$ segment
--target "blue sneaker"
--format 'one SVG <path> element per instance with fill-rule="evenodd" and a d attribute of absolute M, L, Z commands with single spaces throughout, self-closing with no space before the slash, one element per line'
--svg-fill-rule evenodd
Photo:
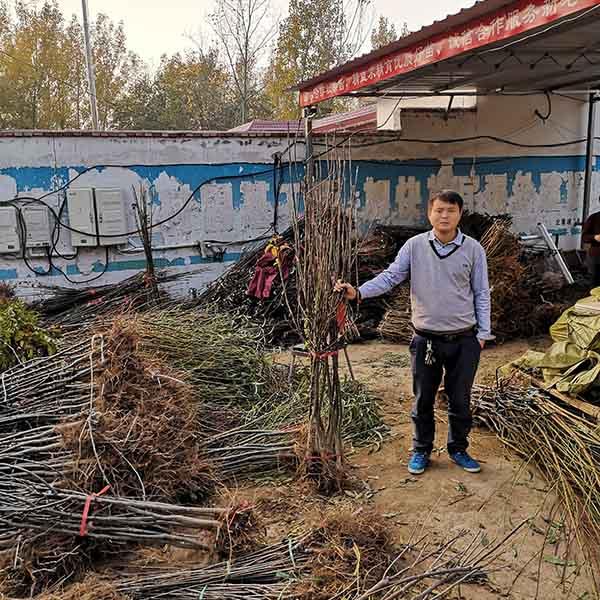
<path fill-rule="evenodd" d="M 423 452 L 414 451 L 409 461 L 408 466 L 408 470 L 411 474 L 415 475 L 419 475 L 424 473 L 430 462 L 429 455 Z"/>
<path fill-rule="evenodd" d="M 479 473 L 481 470 L 480 464 L 475 460 L 465 451 L 461 451 L 450 455 L 450 459 L 455 463 L 466 471 L 472 473 Z"/>

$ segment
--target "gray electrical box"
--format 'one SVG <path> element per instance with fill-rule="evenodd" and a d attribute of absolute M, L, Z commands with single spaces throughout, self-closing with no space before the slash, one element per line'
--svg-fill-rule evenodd
<path fill-rule="evenodd" d="M 0 207 L 0 253 L 13 253 L 21 251 L 21 243 L 20 239 L 17 212 L 15 208 L 11 206 L 6 206 L 4 207 Z"/>
<path fill-rule="evenodd" d="M 70 226 L 79 232 L 72 232 L 72 246 L 77 247 L 90 247 L 119 245 L 127 242 L 127 225 L 123 198 L 121 189 L 105 188 L 83 188 L 79 189 L 70 189 L 67 196 L 68 200 Z"/>
<path fill-rule="evenodd" d="M 97 188 L 95 190 L 96 208 L 98 216 L 98 226 L 101 246 L 110 246 L 122 244 L 127 242 L 127 228 L 126 217 L 121 189 L 107 189 Z"/>
<path fill-rule="evenodd" d="M 67 193 L 67 197 L 69 217 L 69 225 L 79 232 L 71 231 L 71 245 L 74 247 L 96 247 L 98 243 L 95 221 L 94 208 L 94 194 L 92 188 L 70 188 Z"/>
<path fill-rule="evenodd" d="M 22 209 L 22 215 L 25 223 L 26 235 L 25 245 L 27 248 L 50 247 L 50 226 L 49 211 L 47 207 L 43 206 L 28 206 Z"/>

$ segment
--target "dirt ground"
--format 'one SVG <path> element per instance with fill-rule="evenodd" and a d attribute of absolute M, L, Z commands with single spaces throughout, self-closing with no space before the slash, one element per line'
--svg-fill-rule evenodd
<path fill-rule="evenodd" d="M 582 567 L 584 563 L 577 549 L 567 543 L 565 528 L 560 519 L 555 497 L 533 467 L 527 465 L 504 447 L 491 432 L 476 428 L 471 435 L 471 452 L 482 463 L 483 471 L 476 475 L 465 473 L 449 461 L 445 448 L 447 428 L 444 410 L 437 411 L 437 446 L 432 465 L 422 477 L 411 476 L 406 469 L 412 439 L 411 406 L 411 382 L 408 350 L 406 346 L 374 342 L 350 347 L 350 355 L 355 376 L 364 383 L 380 398 L 385 421 L 390 429 L 390 435 L 379 449 L 361 450 L 350 457 L 357 480 L 362 482 L 362 489 L 334 499 L 319 499 L 298 484 L 273 485 L 245 490 L 243 494 L 253 500 L 264 521 L 268 523 L 267 536 L 278 539 L 301 527 L 303 522 L 317 521 L 328 506 L 345 504 L 357 512 L 374 508 L 386 517 L 396 542 L 405 544 L 419 527 L 432 540 L 439 541 L 463 529 L 482 538 L 477 542 L 486 545 L 502 538 L 522 521 L 530 520 L 508 546 L 486 586 L 463 585 L 455 598 L 484 600 L 494 598 L 555 600 L 562 599 L 594 600 L 591 580 Z M 528 348 L 540 349 L 548 344 L 545 339 L 514 342 L 485 349 L 477 381 L 488 384 L 494 381 L 497 368 L 522 354 Z M 286 363 L 289 357 L 283 354 L 275 356 L 277 362 Z"/>

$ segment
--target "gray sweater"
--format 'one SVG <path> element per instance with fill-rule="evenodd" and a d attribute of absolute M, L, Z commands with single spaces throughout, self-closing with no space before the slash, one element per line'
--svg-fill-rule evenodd
<path fill-rule="evenodd" d="M 479 338 L 483 340 L 491 339 L 491 304 L 486 255 L 482 247 L 475 239 L 458 232 L 457 238 L 447 244 L 441 243 L 431 231 L 411 238 L 401 249 L 395 261 L 384 272 L 362 286 L 359 291 L 363 299 L 379 296 L 391 291 L 395 287 L 410 278 L 411 286 L 412 324 L 417 329 L 437 333 L 447 333 L 461 331 L 477 325 Z"/>

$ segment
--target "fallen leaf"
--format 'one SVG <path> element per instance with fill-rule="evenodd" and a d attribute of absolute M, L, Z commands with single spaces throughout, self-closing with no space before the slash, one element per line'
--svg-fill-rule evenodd
<path fill-rule="evenodd" d="M 544 561 L 550 564 L 566 567 L 576 567 L 577 565 L 576 561 L 571 561 L 557 557 L 553 556 L 545 556 Z"/>

